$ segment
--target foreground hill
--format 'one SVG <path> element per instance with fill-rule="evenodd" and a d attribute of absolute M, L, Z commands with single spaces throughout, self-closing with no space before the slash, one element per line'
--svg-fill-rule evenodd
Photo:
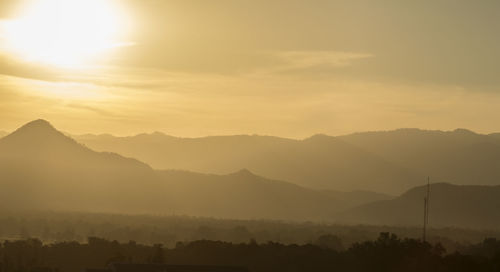
<path fill-rule="evenodd" d="M 184 214 L 202 216 L 211 215 L 223 218 L 256 219 L 262 218 L 273 219 L 304 220 L 317 220 L 330 221 L 336 212 L 351 208 L 361 203 L 365 203 L 379 199 L 389 199 L 390 196 L 368 192 L 363 193 L 355 192 L 350 193 L 327 191 L 318 191 L 309 189 L 287 182 L 266 179 L 255 175 L 246 169 L 227 175 L 202 174 L 180 171 L 159 171 L 164 185 L 164 189 L 169 197 L 169 212 L 176 214 Z M 360 195 L 365 195 L 361 200 Z"/>
<path fill-rule="evenodd" d="M 432 227 L 457 226 L 473 228 L 482 228 L 497 229 L 500 224 L 500 186 L 477 186 L 455 185 L 443 183 L 431 184 L 431 190 L 429 220 Z M 395 199 L 375 202 L 362 205 L 343 213 L 341 217 L 343 221 L 369 224 L 386 225 L 407 225 L 414 226 L 421 225 L 423 221 L 423 209 L 426 186 L 421 186 L 410 190 Z"/>
<path fill-rule="evenodd" d="M 388 197 L 383 195 L 366 192 L 361 200 L 360 192 L 349 193 L 317 191 L 285 182 L 266 179 L 255 175 L 246 169 L 229 175 L 208 175 L 178 171 L 156 171 L 142 162 L 112 153 L 95 152 L 61 133 L 44 120 L 38 120 L 27 124 L 0 140 L 0 187 L 0 207 L 7 208 L 95 211 L 137 213 L 184 214 L 191 215 L 236 218 L 254 218 L 300 220 L 329 220 L 334 213 L 361 203 Z"/>
<path fill-rule="evenodd" d="M 234 172 L 244 168 L 260 175 L 274 179 L 289 181 L 307 187 L 322 189 L 345 190 L 366 190 L 390 193 L 400 193 L 409 188 L 425 181 L 425 177 L 355 146 L 337 138 L 323 135 L 317 135 L 304 140 L 296 140 L 265 136 L 219 136 L 199 138 L 178 138 L 158 133 L 143 134 L 132 137 L 116 137 L 109 135 L 93 135 L 75 136 L 78 141 L 96 150 L 115 152 L 142 160 L 158 169 L 179 169 L 207 173 L 224 174 Z"/>

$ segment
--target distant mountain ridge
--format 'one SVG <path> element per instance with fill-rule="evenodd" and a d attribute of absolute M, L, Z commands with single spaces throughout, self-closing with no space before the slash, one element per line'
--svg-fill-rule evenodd
<path fill-rule="evenodd" d="M 243 170 L 227 175 L 209 175 L 183 171 L 156 171 L 142 162 L 113 153 L 94 151 L 59 132 L 49 122 L 42 120 L 36 120 L 25 125 L 0 140 L 0 208 L 72 210 L 103 212 L 179 214 L 247 219 L 322 220 L 328 220 L 338 211 L 369 201 L 390 197 L 384 195 L 367 193 L 364 197 L 345 201 L 345 193 L 317 191 L 286 182 L 267 179 L 256 175 L 247 170 Z"/>
<path fill-rule="evenodd" d="M 435 182 L 444 182 L 467 185 L 500 185 L 500 138 L 495 134 L 483 135 L 464 129 L 459 129 L 452 131 L 429 131 L 414 129 L 400 129 L 393 131 L 360 133 L 339 137 L 344 141 L 376 154 L 386 160 L 432 177 Z"/>
<path fill-rule="evenodd" d="M 97 150 L 116 152 L 145 161 L 157 169 L 178 169 L 208 173 L 224 174 L 247 168 L 256 173 L 273 179 L 286 180 L 304 186 L 320 189 L 343 190 L 367 190 L 395 194 L 399 194 L 412 187 L 425 183 L 426 177 L 431 176 L 435 182 L 446 182 L 458 184 L 476 184 L 491 185 L 500 184 L 500 134 L 481 135 L 465 129 L 444 132 L 440 131 L 413 129 L 399 129 L 393 131 L 367 132 L 335 137 L 320 134 L 301 140 L 256 135 L 214 136 L 198 138 L 180 138 L 166 135 L 161 133 L 145 134 L 129 137 L 99 136 L 76 136 L 77 140 Z"/>
<path fill-rule="evenodd" d="M 274 179 L 289 181 L 299 185 L 318 189 L 351 191 L 356 190 L 377 191 L 392 194 L 397 194 L 425 180 L 425 176 L 384 159 L 377 155 L 363 150 L 338 138 L 322 135 L 318 135 L 302 140 L 296 140 L 267 136 L 248 135 L 226 136 L 215 136 L 199 138 L 178 138 L 158 133 L 153 134 L 142 134 L 131 137 L 91 136 L 74 137 L 80 142 L 96 150 L 116 152 L 128 156 L 136 158 L 146 162 L 156 169 L 175 169 L 207 173 L 224 174 L 234 172 L 245 167 L 256 174 Z"/>

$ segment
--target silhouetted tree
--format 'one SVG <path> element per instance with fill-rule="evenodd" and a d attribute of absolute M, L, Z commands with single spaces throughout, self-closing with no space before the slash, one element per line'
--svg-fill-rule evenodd
<path fill-rule="evenodd" d="M 330 234 L 325 234 L 327 235 L 322 235 L 316 239 L 315 243 L 314 244 L 319 246 L 323 248 L 332 249 L 338 251 L 344 250 L 341 239 L 338 236 Z"/>

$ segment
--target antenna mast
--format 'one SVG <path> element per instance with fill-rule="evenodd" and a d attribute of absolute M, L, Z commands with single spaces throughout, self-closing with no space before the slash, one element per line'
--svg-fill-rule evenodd
<path fill-rule="evenodd" d="M 424 216 L 423 235 L 423 242 L 426 242 L 427 234 L 428 219 L 429 211 L 430 192 L 430 177 L 428 177 L 427 184 L 426 196 L 424 198 Z"/>

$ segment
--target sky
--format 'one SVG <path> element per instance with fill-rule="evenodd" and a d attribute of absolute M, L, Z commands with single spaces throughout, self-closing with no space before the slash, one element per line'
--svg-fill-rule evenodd
<path fill-rule="evenodd" d="M 500 131 L 500 28 L 500 1 L 456 1 L 352 0 L 346 1 L 322 0 L 1 0 L 0 5 L 0 130 L 11 131 L 29 121 L 44 118 L 61 130 L 76 133 L 106 133 L 125 135 L 156 131 L 183 137 L 235 134 L 256 134 L 303 138 L 318 133 L 337 135 L 361 131 L 386 130 L 407 127 L 447 130 L 465 128 L 484 133 Z"/>

